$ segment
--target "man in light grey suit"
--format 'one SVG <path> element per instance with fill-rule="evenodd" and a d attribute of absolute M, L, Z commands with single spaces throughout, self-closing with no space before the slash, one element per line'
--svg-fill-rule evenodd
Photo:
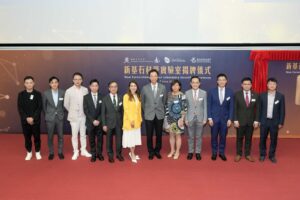
<path fill-rule="evenodd" d="M 46 90 L 43 95 L 43 108 L 45 115 L 45 119 L 47 127 L 48 137 L 48 142 L 49 154 L 48 159 L 52 161 L 54 157 L 53 138 L 55 128 L 57 129 L 58 141 L 58 155 L 60 160 L 64 159 L 63 150 L 63 127 L 64 121 L 63 123 L 64 115 L 64 97 L 65 91 L 61 89 L 57 88 L 59 87 L 59 80 L 58 78 L 53 76 L 49 80 L 50 89 Z"/>
<path fill-rule="evenodd" d="M 153 69 L 148 72 L 149 75 L 150 83 L 144 86 L 141 92 L 142 106 L 145 121 L 147 138 L 147 146 L 149 154 L 149 160 L 152 160 L 155 155 L 158 159 L 162 158 L 160 154 L 162 143 L 162 136 L 163 122 L 165 114 L 165 106 L 167 98 L 167 94 L 166 89 L 164 85 L 157 82 L 159 74 L 157 70 Z M 153 132 L 155 128 L 156 136 L 156 145 L 154 149 L 153 145 Z"/>
<path fill-rule="evenodd" d="M 202 137 L 203 127 L 206 124 L 207 120 L 207 95 L 206 91 L 200 89 L 200 78 L 197 76 L 192 76 L 190 80 L 190 84 L 192 88 L 193 89 L 187 90 L 185 95 L 187 99 L 187 108 L 188 106 L 185 122 L 188 128 L 188 148 L 189 150 L 187 158 L 190 161 L 193 157 L 194 151 L 196 154 L 196 158 L 197 160 L 201 160 Z M 196 139 L 196 149 L 195 146 L 195 137 Z"/>

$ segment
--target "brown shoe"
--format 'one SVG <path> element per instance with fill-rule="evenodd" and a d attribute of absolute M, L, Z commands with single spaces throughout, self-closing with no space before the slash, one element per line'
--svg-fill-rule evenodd
<path fill-rule="evenodd" d="M 250 156 L 246 156 L 246 159 L 251 162 L 255 162 L 255 159 Z"/>
<path fill-rule="evenodd" d="M 241 160 L 241 156 L 239 155 L 237 155 L 234 160 L 235 162 L 239 162 Z"/>

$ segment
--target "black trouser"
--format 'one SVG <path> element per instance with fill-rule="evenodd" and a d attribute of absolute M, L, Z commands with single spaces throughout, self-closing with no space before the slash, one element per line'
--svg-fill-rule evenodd
<path fill-rule="evenodd" d="M 122 151 L 122 128 L 117 126 L 118 127 L 112 128 L 108 128 L 107 134 L 106 137 L 106 146 L 107 152 L 109 157 L 113 157 L 114 156 L 113 147 L 113 133 L 115 133 L 116 152 L 117 155 L 121 155 Z"/>
<path fill-rule="evenodd" d="M 253 133 L 253 129 L 254 129 L 252 125 L 244 125 L 246 126 L 241 126 L 238 128 L 237 129 L 237 135 L 236 139 L 237 155 L 238 155 L 242 156 L 243 154 L 242 150 L 243 146 L 243 141 L 245 137 L 245 152 L 244 150 L 245 156 L 250 156 L 251 152 L 252 138 Z"/>
<path fill-rule="evenodd" d="M 95 155 L 102 155 L 103 138 L 103 134 L 101 130 L 101 127 L 97 126 L 97 127 L 88 128 L 87 130 L 88 136 L 89 134 L 89 139 L 91 151 L 92 156 L 95 157 L 97 156 Z M 97 137 L 97 141 L 96 143 L 96 139 Z M 96 147 L 97 145 L 97 149 Z"/>
<path fill-rule="evenodd" d="M 158 120 L 156 116 L 155 116 L 154 120 L 145 120 L 146 129 L 147 139 L 147 146 L 149 154 L 154 154 L 155 152 L 159 153 L 161 149 L 162 145 L 162 137 L 163 123 L 163 119 L 159 120 Z M 153 145 L 153 134 L 155 128 L 156 138 L 156 145 L 154 149 Z"/>
<path fill-rule="evenodd" d="M 32 151 L 32 141 L 31 139 L 33 135 L 34 139 L 35 151 L 38 152 L 40 151 L 41 142 L 40 135 L 40 123 L 32 125 L 30 125 L 26 123 L 27 124 L 22 124 L 22 127 L 25 140 L 25 147 L 28 153 Z"/>
<path fill-rule="evenodd" d="M 270 131 L 270 140 L 271 140 L 270 144 L 269 153 L 269 157 L 271 158 L 275 157 L 276 147 L 277 147 L 278 129 L 278 124 L 274 124 L 273 121 L 274 120 L 269 119 L 266 122 L 266 124 L 261 124 L 260 129 L 260 155 L 262 156 L 266 156 L 266 141 L 269 133 Z"/>

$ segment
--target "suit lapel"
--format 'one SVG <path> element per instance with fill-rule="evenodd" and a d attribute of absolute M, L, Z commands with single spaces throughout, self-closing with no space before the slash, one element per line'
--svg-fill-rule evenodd
<path fill-rule="evenodd" d="M 48 92 L 49 100 L 54 107 L 58 107 L 54 105 L 56 104 L 55 103 L 53 97 L 52 91 L 51 88 Z"/>

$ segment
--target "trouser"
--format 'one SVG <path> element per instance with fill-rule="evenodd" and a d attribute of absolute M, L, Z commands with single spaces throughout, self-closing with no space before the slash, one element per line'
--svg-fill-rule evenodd
<path fill-rule="evenodd" d="M 114 156 L 113 145 L 113 133 L 115 133 L 116 152 L 117 155 L 121 155 L 122 151 L 122 128 L 118 126 L 114 127 L 116 128 L 108 128 L 106 139 L 106 145 L 107 153 L 109 157 L 113 157 Z"/>
<path fill-rule="evenodd" d="M 63 145 L 64 141 L 63 137 L 63 127 L 64 123 L 63 120 L 59 120 L 57 115 L 53 121 L 46 121 L 47 128 L 48 134 L 48 142 L 49 154 L 54 154 L 54 147 L 53 143 L 54 131 L 56 127 L 58 139 L 58 153 L 61 154 L 63 153 Z"/>
<path fill-rule="evenodd" d="M 242 156 L 243 154 L 242 147 L 243 149 L 243 141 L 245 137 L 245 141 L 244 152 L 245 156 L 250 156 L 251 152 L 252 139 L 253 131 L 254 129 L 252 125 L 244 125 L 246 126 L 241 126 L 238 128 L 237 129 L 236 146 L 237 150 L 237 155 L 238 155 Z"/>
<path fill-rule="evenodd" d="M 220 155 L 224 155 L 225 154 L 226 140 L 227 130 L 228 132 L 227 122 L 225 121 L 217 121 L 219 122 L 214 122 L 213 126 L 211 128 L 211 138 L 212 154 L 216 154 L 219 152 Z"/>
<path fill-rule="evenodd" d="M 266 141 L 269 133 L 270 133 L 270 137 L 271 143 L 270 141 L 269 156 L 270 158 L 275 157 L 276 147 L 277 147 L 278 129 L 278 124 L 274 125 L 271 119 L 266 120 L 266 124 L 261 124 L 260 129 L 260 155 L 262 156 L 266 156 Z"/>
<path fill-rule="evenodd" d="M 40 133 L 40 123 L 31 125 L 27 123 L 26 124 L 22 124 L 23 133 L 25 140 L 25 147 L 27 151 L 28 152 L 32 152 L 32 139 L 31 141 L 32 135 L 34 139 L 35 151 L 38 152 L 40 151 L 41 144 Z"/>
<path fill-rule="evenodd" d="M 98 153 L 98 155 L 102 155 L 103 138 L 103 134 L 100 126 L 98 126 L 96 127 L 88 128 L 87 130 L 89 137 L 91 152 L 92 156 L 95 157 Z"/>
<path fill-rule="evenodd" d="M 78 152 L 78 131 L 80 134 L 80 139 L 81 147 L 81 151 L 86 151 L 86 128 L 85 124 L 86 118 L 84 117 L 80 117 L 82 118 L 77 118 L 79 119 L 75 122 L 70 122 L 72 131 L 72 144 L 74 153 L 77 152 Z"/>
<path fill-rule="evenodd" d="M 147 141 L 147 146 L 149 154 L 154 154 L 155 152 L 159 153 L 161 149 L 162 145 L 162 139 L 163 121 L 164 119 L 159 120 L 155 115 L 155 118 L 152 120 L 145 120 L 146 129 Z M 156 138 L 156 145 L 154 149 L 153 145 L 153 134 L 155 128 Z"/>
<path fill-rule="evenodd" d="M 203 126 L 202 122 L 199 122 L 196 117 L 192 121 L 188 122 L 188 152 L 190 153 L 194 153 L 195 150 L 195 153 L 201 153 L 202 145 L 202 140 Z M 195 141 L 196 142 L 196 146 L 195 143 Z M 196 141 L 195 140 L 196 138 Z"/>

